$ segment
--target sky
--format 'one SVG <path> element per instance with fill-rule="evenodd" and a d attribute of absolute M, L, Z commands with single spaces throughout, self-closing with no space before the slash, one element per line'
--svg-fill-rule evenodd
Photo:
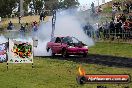
<path fill-rule="evenodd" d="M 95 4 L 96 7 L 98 4 L 98 0 L 78 0 L 80 4 L 80 6 L 85 6 L 85 8 L 83 7 L 80 8 L 83 9 L 89 9 L 91 5 L 92 2 L 96 3 Z M 102 1 L 108 2 L 113 0 L 99 0 L 99 4 L 103 4 Z M 19 8 L 14 9 L 17 10 Z M 30 10 L 29 9 L 29 11 L 30 11 Z"/>
<path fill-rule="evenodd" d="M 113 0 L 79 0 L 78 0 L 80 4 L 80 8 L 83 10 L 86 10 L 90 8 L 91 7 L 91 3 L 94 2 L 95 6 L 98 6 L 98 1 L 99 1 L 100 6 L 101 4 L 105 4 L 101 2 L 104 1 L 106 2 L 104 3 L 111 1 Z"/>
<path fill-rule="evenodd" d="M 79 1 L 81 5 L 86 4 L 92 4 L 90 3 L 95 2 L 96 6 L 98 4 L 98 0 L 77 0 Z M 108 2 L 113 0 L 99 0 L 99 3 L 102 4 L 102 1 Z"/>

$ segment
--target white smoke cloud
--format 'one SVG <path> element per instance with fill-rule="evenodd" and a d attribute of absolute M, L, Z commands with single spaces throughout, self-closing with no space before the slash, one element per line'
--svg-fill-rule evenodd
<path fill-rule="evenodd" d="M 76 10 L 74 9 L 69 9 L 71 10 L 67 10 L 59 11 L 57 12 L 56 23 L 55 33 L 54 31 L 55 36 L 72 36 L 77 38 L 81 41 L 89 46 L 90 46 L 94 45 L 94 41 L 85 34 L 82 28 L 82 22 L 78 20 L 75 14 Z M 38 46 L 36 47 L 34 47 L 34 56 L 51 56 L 51 52 L 47 52 L 46 48 L 47 42 L 49 42 L 51 38 L 52 24 L 51 18 L 50 17 L 48 22 L 41 22 L 39 27 L 38 32 L 32 32 L 34 33 L 32 35 L 33 39 L 38 39 Z M 27 39 L 29 38 L 23 38 L 28 36 L 24 35 L 21 35 L 25 37 L 21 37 L 17 39 L 19 40 L 28 41 Z M 5 42 L 7 39 L 2 36 L 1 38 L 0 36 L 0 42 Z M 29 34 L 28 37 L 31 37 Z"/>
<path fill-rule="evenodd" d="M 56 27 L 55 32 L 55 36 L 72 36 L 77 38 L 81 41 L 89 46 L 90 46 L 94 45 L 94 41 L 85 34 L 81 25 L 81 22 L 77 19 L 76 15 L 70 15 L 73 13 L 69 13 L 69 10 L 65 10 L 64 12 L 63 10 L 63 14 L 57 14 Z"/>
<path fill-rule="evenodd" d="M 81 41 L 89 46 L 90 46 L 94 45 L 94 41 L 85 34 L 81 26 L 81 22 L 79 22 L 75 16 L 74 16 L 70 14 L 74 14 L 73 13 L 71 9 L 70 10 L 60 11 L 62 12 L 57 12 L 56 23 L 55 33 L 54 31 L 55 36 L 72 36 L 77 38 Z M 50 56 L 51 54 L 51 53 L 46 51 L 46 46 L 48 41 L 49 42 L 51 38 L 52 24 L 51 20 L 50 18 L 48 22 L 44 22 L 40 23 L 38 34 L 37 33 L 38 39 L 38 44 L 37 48 L 34 48 L 34 55 L 37 56 Z"/>
<path fill-rule="evenodd" d="M 0 44 L 8 42 L 8 39 L 6 38 L 2 35 L 0 37 Z"/>
<path fill-rule="evenodd" d="M 38 32 L 36 34 L 35 32 L 33 37 L 37 37 L 36 36 L 38 37 L 34 39 L 38 39 L 38 43 L 37 47 L 34 47 L 34 56 L 51 56 L 51 52 L 47 52 L 46 47 L 47 43 L 50 41 L 51 37 L 51 33 L 52 29 L 51 30 L 52 26 L 51 28 L 52 22 L 51 21 L 47 22 L 41 22 L 39 28 Z"/>

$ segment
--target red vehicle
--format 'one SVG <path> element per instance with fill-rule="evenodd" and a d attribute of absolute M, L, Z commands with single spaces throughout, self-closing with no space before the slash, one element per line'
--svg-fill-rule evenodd
<path fill-rule="evenodd" d="M 83 43 L 74 37 L 70 37 L 69 36 L 65 37 L 56 37 L 52 38 L 50 42 L 47 43 L 47 52 L 51 52 L 53 57 L 55 54 L 60 54 L 64 57 L 66 57 L 70 55 L 83 55 L 83 57 L 86 57 L 88 53 L 88 46 Z"/>

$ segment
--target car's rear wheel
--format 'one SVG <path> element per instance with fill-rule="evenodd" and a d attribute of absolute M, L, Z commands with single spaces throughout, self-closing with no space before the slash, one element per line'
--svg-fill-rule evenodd
<path fill-rule="evenodd" d="M 83 57 L 87 57 L 87 53 L 85 53 L 84 52 Z"/>
<path fill-rule="evenodd" d="M 53 56 L 55 56 L 55 53 L 50 54 Z"/>
<path fill-rule="evenodd" d="M 63 58 L 68 57 L 68 55 L 66 49 L 63 49 L 62 52 L 62 56 Z"/>
<path fill-rule="evenodd" d="M 46 51 L 51 53 L 51 56 L 55 56 L 55 52 L 54 54 L 51 48 Z"/>
<path fill-rule="evenodd" d="M 48 53 L 50 48 L 45 49 L 47 50 Z"/>

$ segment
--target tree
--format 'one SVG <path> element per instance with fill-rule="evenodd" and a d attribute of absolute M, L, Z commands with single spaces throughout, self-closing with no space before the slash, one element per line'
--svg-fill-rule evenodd
<path fill-rule="evenodd" d="M 51 10 L 59 8 L 58 7 L 58 5 L 59 1 L 57 0 L 46 0 L 45 3 L 45 7 L 47 10 Z"/>
<path fill-rule="evenodd" d="M 63 5 L 64 8 L 77 7 L 79 4 L 78 0 L 64 0 L 63 3 L 64 7 Z"/>
<path fill-rule="evenodd" d="M 47 0 L 45 1 L 46 3 L 46 8 L 50 10 L 62 8 L 67 8 L 65 9 L 72 7 L 76 7 L 78 4 L 79 6 L 79 4 L 78 0 Z"/>
<path fill-rule="evenodd" d="M 16 8 L 17 4 L 16 5 L 17 0 L 1 0 L 0 9 L 0 16 L 5 17 L 7 16 L 5 15 L 11 15 L 14 8 Z"/>
<path fill-rule="evenodd" d="M 36 0 L 35 5 L 35 13 L 37 13 L 37 11 L 40 12 L 42 10 L 43 4 L 42 0 Z"/>
<path fill-rule="evenodd" d="M 24 11 L 27 12 L 28 12 L 28 5 L 30 4 L 31 0 L 24 0 L 23 7 Z"/>
<path fill-rule="evenodd" d="M 73 7 L 77 7 L 79 4 L 78 0 L 64 0 L 64 1 L 60 3 L 62 7 L 67 9 Z"/>
<path fill-rule="evenodd" d="M 45 9 L 50 10 L 62 8 L 69 8 L 70 7 L 79 5 L 78 1 L 77 0 L 44 0 L 44 1 L 45 1 Z M 1 0 L 0 9 L 0 16 L 5 17 L 7 16 L 5 15 L 11 15 L 13 10 L 17 7 L 17 3 L 21 2 L 19 1 L 21 0 Z M 41 11 L 43 6 L 43 2 L 42 3 L 43 0 L 39 0 L 33 0 L 35 9 L 35 12 L 39 11 L 37 12 L 40 12 Z M 25 12 L 28 11 L 28 6 L 31 1 L 32 0 L 24 0 L 23 6 L 24 5 L 23 7 Z M 20 11 L 19 9 L 18 12 Z M 59 2 L 60 1 L 62 2 Z"/>

